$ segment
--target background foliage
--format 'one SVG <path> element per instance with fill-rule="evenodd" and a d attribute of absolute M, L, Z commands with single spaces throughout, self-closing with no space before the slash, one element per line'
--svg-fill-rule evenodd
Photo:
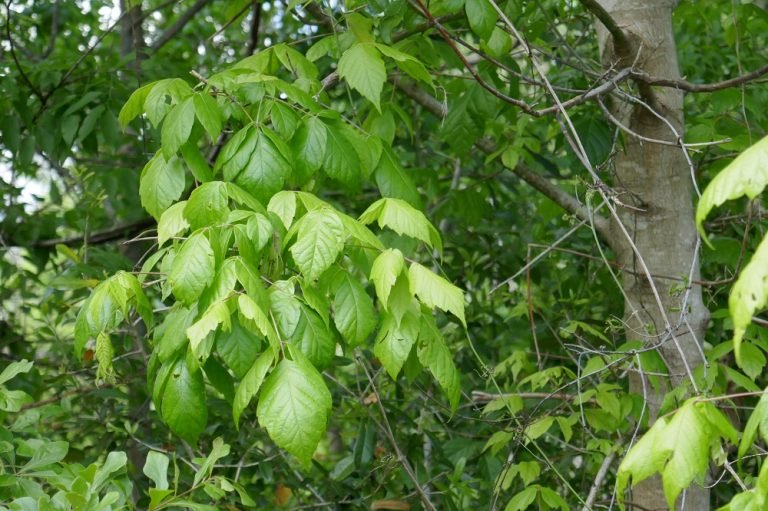
<path fill-rule="evenodd" d="M 628 479 L 667 469 L 664 488 L 675 494 L 706 473 L 716 506 L 761 509 L 768 487 L 762 460 L 768 410 L 763 396 L 767 346 L 763 296 L 739 319 L 728 314 L 728 292 L 764 234 L 765 141 L 752 148 L 759 185 L 739 200 L 703 200 L 702 226 L 712 247 L 702 250 L 704 290 L 712 318 L 704 347 L 708 363 L 696 372 L 702 395 L 689 401 L 684 387 L 668 392 L 661 419 L 642 440 L 643 397 L 628 392 L 625 374 L 639 367 L 653 374 L 665 371 L 659 356 L 626 338 L 612 257 L 585 222 L 517 178 L 522 167 L 593 208 L 597 198 L 553 115 L 531 116 L 504 96 L 548 108 L 546 90 L 489 3 L 478 0 L 432 2 L 429 10 L 456 39 L 447 42 L 421 13 L 418 2 L 348 2 L 344 5 L 196 1 L 92 2 L 5 2 L 3 13 L 0 134 L 2 277 L 0 408 L 0 502 L 8 509 L 228 508 L 441 509 L 596 509 L 613 507 Z M 682 75 L 706 84 L 763 67 L 768 14 L 760 2 L 680 2 L 674 17 Z M 706 143 L 692 153 L 700 187 L 765 134 L 768 88 L 758 82 L 686 97 L 687 143 Z M 579 2 L 501 3 L 548 66 L 549 80 L 565 95 L 589 89 L 602 73 L 591 15 Z M 569 110 L 579 136 L 602 178 L 610 182 L 612 157 L 625 136 L 592 101 Z M 731 172 L 729 183 L 742 194 L 745 183 Z M 734 359 L 734 321 L 743 333 Z"/>

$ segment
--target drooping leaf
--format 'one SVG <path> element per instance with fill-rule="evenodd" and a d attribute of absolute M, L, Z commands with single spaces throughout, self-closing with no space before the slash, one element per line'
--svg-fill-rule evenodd
<path fill-rule="evenodd" d="M 267 211 L 275 213 L 281 220 L 286 229 L 290 229 L 291 226 L 296 213 L 296 194 L 291 191 L 280 191 L 273 196 L 270 200 L 267 207 Z"/>
<path fill-rule="evenodd" d="M 391 290 L 404 268 L 404 258 L 401 252 L 397 249 L 387 249 L 380 254 L 373 263 L 370 276 L 371 280 L 374 284 L 379 301 L 382 307 L 386 310 L 388 306 L 389 295 Z"/>
<path fill-rule="evenodd" d="M 332 403 L 331 396 L 320 373 L 303 356 L 294 354 L 294 360 L 283 359 L 263 383 L 257 410 L 258 422 L 265 428 L 275 444 L 293 454 L 305 467 L 309 466 L 313 453 L 325 432 L 328 416 Z"/>
<path fill-rule="evenodd" d="M 190 326 L 186 332 L 192 352 L 201 363 L 205 361 L 209 354 L 207 346 L 204 352 L 201 348 L 202 342 L 222 324 L 225 331 L 230 329 L 230 312 L 226 302 L 216 302 L 209 307 L 203 314 L 200 319 Z"/>
<path fill-rule="evenodd" d="M 441 277 L 417 263 L 412 263 L 409 269 L 409 278 L 415 292 L 423 304 L 431 308 L 437 307 L 446 312 L 450 312 L 461 321 L 462 325 L 466 326 L 466 322 L 464 312 L 464 298 L 463 293 L 460 289 Z"/>
<path fill-rule="evenodd" d="M 741 342 L 748 326 L 751 324 L 754 314 L 768 304 L 768 235 L 761 242 L 749 262 L 742 271 L 732 289 L 729 298 L 729 310 L 733 321 L 734 333 L 733 339 L 735 356 L 738 365 L 743 366 Z"/>
<path fill-rule="evenodd" d="M 141 174 L 139 191 L 142 205 L 154 218 L 159 219 L 162 213 L 182 195 L 185 184 L 185 174 L 183 166 L 180 160 L 174 156 L 166 160 L 159 151 L 146 165 Z"/>
<path fill-rule="evenodd" d="M 353 45 L 342 54 L 338 64 L 339 76 L 347 81 L 350 86 L 372 102 L 376 108 L 380 111 L 380 97 L 386 77 L 386 71 L 384 63 L 378 50 L 371 43 L 358 43 Z"/>
<path fill-rule="evenodd" d="M 298 347 L 303 355 L 316 367 L 320 370 L 326 369 L 333 357 L 336 345 L 336 341 L 328 326 L 324 323 L 318 314 L 307 306 L 301 306 L 301 313 L 296 327 L 291 337 L 291 343 Z"/>
<path fill-rule="evenodd" d="M 470 26 L 474 32 L 484 39 L 488 39 L 492 32 L 498 17 L 498 15 L 491 3 L 486 0 L 465 0 L 465 10 Z"/>
<path fill-rule="evenodd" d="M 167 208 L 162 214 L 159 220 L 157 229 L 158 237 L 158 246 L 161 247 L 165 244 L 165 242 L 184 233 L 191 226 L 184 215 L 184 210 L 188 201 L 180 201 Z"/>
<path fill-rule="evenodd" d="M 205 387 L 201 371 L 191 371 L 188 367 L 185 357 L 178 357 L 165 384 L 161 404 L 161 414 L 163 419 L 174 433 L 192 444 L 196 444 L 198 438 L 205 428 L 208 417 L 208 408 L 205 402 Z"/>
<path fill-rule="evenodd" d="M 361 180 L 360 159 L 352 143 L 345 135 L 344 131 L 340 128 L 333 124 L 325 124 L 326 130 L 326 142 L 325 155 L 323 163 L 323 169 L 328 176 L 336 180 L 347 188 L 351 190 L 358 188 Z"/>
<path fill-rule="evenodd" d="M 375 327 L 377 322 L 373 302 L 359 281 L 347 272 L 341 272 L 339 277 L 334 282 L 333 308 L 334 312 L 334 323 L 344 339 L 351 348 L 363 344 Z"/>
<path fill-rule="evenodd" d="M 290 143 L 292 149 L 293 149 L 301 177 L 307 179 L 322 166 L 326 158 L 326 151 L 328 134 L 326 126 L 321 120 L 316 117 L 309 117 L 301 123 Z"/>
<path fill-rule="evenodd" d="M 168 281 L 175 297 L 185 305 L 190 305 L 196 301 L 203 291 L 214 279 L 214 254 L 211 244 L 203 232 L 197 232 L 191 236 L 182 244 L 180 249 L 174 258 L 168 277 Z"/>
<path fill-rule="evenodd" d="M 424 367 L 428 368 L 447 396 L 452 409 L 456 411 L 461 395 L 461 389 L 459 373 L 453 361 L 453 357 L 447 345 L 431 314 L 422 314 L 421 319 L 417 355 L 419 360 Z"/>
<path fill-rule="evenodd" d="M 382 319 L 381 326 L 374 345 L 374 353 L 387 371 L 391 378 L 396 379 L 419 335 L 420 323 L 419 314 L 412 310 L 402 316 L 399 322 L 397 318 L 390 314 L 384 314 Z"/>
<path fill-rule="evenodd" d="M 143 473 L 153 481 L 155 488 L 162 490 L 168 489 L 167 471 L 169 464 L 169 459 L 167 455 L 156 451 L 148 451 L 143 469 Z"/>
<path fill-rule="evenodd" d="M 254 362 L 243 378 L 237 388 L 233 405 L 233 416 L 236 427 L 239 427 L 239 419 L 245 409 L 260 389 L 266 375 L 274 361 L 274 355 L 271 350 L 267 350 L 260 355 Z"/>
<path fill-rule="evenodd" d="M 299 268 L 306 278 L 312 280 L 318 278 L 336 260 L 344 245 L 343 236 L 343 224 L 333 210 L 323 209 L 309 212 L 302 218 L 296 243 L 291 247 L 290 251 Z"/>
<path fill-rule="evenodd" d="M 758 430 L 764 441 L 768 442 L 768 392 L 764 392 L 750 416 L 744 429 L 741 441 L 739 445 L 738 454 L 739 458 L 743 457 L 754 442 L 758 432 Z"/>
<path fill-rule="evenodd" d="M 262 346 L 263 338 L 262 336 L 244 327 L 235 315 L 231 321 L 231 327 L 229 331 L 225 331 L 221 330 L 217 333 L 215 342 L 217 352 L 221 358 L 237 377 L 242 379 L 255 361 Z"/>
<path fill-rule="evenodd" d="M 218 181 L 204 183 L 193 191 L 187 201 L 184 210 L 184 215 L 193 230 L 201 228 L 216 225 L 225 222 L 229 213 L 229 198 L 226 183 Z"/>
<path fill-rule="evenodd" d="M 401 165 L 392 149 L 384 147 L 379 163 L 374 173 L 374 177 L 377 185 L 382 196 L 404 200 L 415 208 L 420 206 L 420 200 L 419 195 L 413 182 Z"/>
<path fill-rule="evenodd" d="M 399 234 L 408 236 L 422 241 L 432 248 L 442 249 L 442 244 L 439 235 L 423 213 L 403 200 L 392 198 L 382 198 L 372 204 L 360 217 L 362 223 L 369 224 L 377 220 L 380 227 L 388 227 Z"/>
<path fill-rule="evenodd" d="M 281 189 L 286 179 L 290 176 L 291 168 L 289 163 L 270 138 L 261 132 L 256 138 L 255 144 L 250 152 L 250 157 L 242 170 L 237 173 L 234 182 L 263 203 L 267 202 L 269 198 Z M 233 159 L 239 158 L 244 149 L 242 148 Z M 231 164 L 225 167 L 225 178 L 227 178 L 227 170 Z"/>
<path fill-rule="evenodd" d="M 195 114 L 199 122 L 210 136 L 212 140 L 216 140 L 222 129 L 222 118 L 221 111 L 215 99 L 205 92 L 195 93 L 193 98 Z"/>
<path fill-rule="evenodd" d="M 193 97 L 189 97 L 172 108 L 166 116 L 162 126 L 161 137 L 163 152 L 168 160 L 175 155 L 181 147 L 188 139 L 194 122 L 195 108 L 193 101 Z"/>
<path fill-rule="evenodd" d="M 118 115 L 118 119 L 123 128 L 133 119 L 144 112 L 144 104 L 149 93 L 155 85 L 155 82 L 143 86 L 133 92 L 121 109 Z"/>

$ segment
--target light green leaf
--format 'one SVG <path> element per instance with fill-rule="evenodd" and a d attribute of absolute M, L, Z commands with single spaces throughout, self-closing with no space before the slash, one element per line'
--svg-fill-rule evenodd
<path fill-rule="evenodd" d="M 222 330 L 217 333 L 216 338 L 216 349 L 221 358 L 234 373 L 240 379 L 244 378 L 247 372 L 251 367 L 255 361 L 262 346 L 263 337 L 248 329 L 243 326 L 236 315 L 232 319 L 231 329 L 227 332 Z"/>
<path fill-rule="evenodd" d="M 425 68 L 423 63 L 413 56 L 395 48 L 378 43 L 374 44 L 382 54 L 394 60 L 399 68 L 415 80 L 423 82 L 429 85 L 433 85 L 432 77 Z"/>
<path fill-rule="evenodd" d="M 331 396 L 320 373 L 303 356 L 294 354 L 294 360 L 283 359 L 264 382 L 259 400 L 257 411 L 258 420 L 275 443 L 295 456 L 304 466 L 308 467 L 315 449 L 325 433 L 328 416 L 332 403 Z"/>
<path fill-rule="evenodd" d="M 334 323 L 344 339 L 351 348 L 363 344 L 375 327 L 377 322 L 373 302 L 359 281 L 347 272 L 341 272 L 339 277 L 334 282 L 334 289 L 335 293 L 333 298 L 334 318 Z"/>
<path fill-rule="evenodd" d="M 289 250 L 302 273 L 310 280 L 318 278 L 336 260 L 344 245 L 343 234 L 343 224 L 335 212 L 329 209 L 323 209 L 308 212 L 301 220 L 297 241 Z"/>
<path fill-rule="evenodd" d="M 214 279 L 215 264 L 213 250 L 207 237 L 201 232 L 197 232 L 190 237 L 182 244 L 180 249 L 174 258 L 170 271 L 167 278 L 175 297 L 184 304 L 188 306 L 195 302 L 204 290 Z"/>
<path fill-rule="evenodd" d="M 133 119 L 144 112 L 144 104 L 149 93 L 157 82 L 153 82 L 142 87 L 133 92 L 118 114 L 118 119 L 123 128 Z"/>
<path fill-rule="evenodd" d="M 653 425 L 632 447 L 625 456 L 619 467 L 617 475 L 617 487 L 616 492 L 621 502 L 631 477 L 633 485 L 646 479 L 655 473 L 661 471 L 671 451 L 671 447 L 664 442 L 668 421 L 665 417 L 659 417 Z"/>
<path fill-rule="evenodd" d="M 696 222 L 702 237 L 706 238 L 703 228 L 703 221 L 712 209 L 722 204 L 726 201 L 735 199 L 745 195 L 751 200 L 763 191 L 768 182 L 768 135 L 743 152 L 714 178 L 703 192 L 697 208 L 696 217 Z"/>
<path fill-rule="evenodd" d="M 163 152 L 167 159 L 175 156 L 179 149 L 188 139 L 194 122 L 195 108 L 193 101 L 193 97 L 189 97 L 172 108 L 167 115 L 164 120 L 161 132 L 161 140 Z"/>
<path fill-rule="evenodd" d="M 267 207 L 267 211 L 275 213 L 281 220 L 286 229 L 290 229 L 296 212 L 296 194 L 292 191 L 284 191 L 277 192 L 270 200 Z"/>
<path fill-rule="evenodd" d="M 207 227 L 223 223 L 226 221 L 229 214 L 227 184 L 220 181 L 213 181 L 204 183 L 193 191 L 190 196 L 184 209 L 184 215 L 193 230 L 203 227 Z"/>
<path fill-rule="evenodd" d="M 420 321 L 417 313 L 411 311 L 404 315 L 398 324 L 397 318 L 390 314 L 383 314 L 382 323 L 374 345 L 374 353 L 387 371 L 391 378 L 396 380 L 398 375 L 409 355 L 411 350 L 419 335 Z"/>
<path fill-rule="evenodd" d="M 217 101 L 205 92 L 195 93 L 193 98 L 195 113 L 200 123 L 209 135 L 212 140 L 216 140 L 222 129 L 222 114 Z"/>
<path fill-rule="evenodd" d="M 208 416 L 208 408 L 205 401 L 205 385 L 203 379 L 202 371 L 192 372 L 187 366 L 186 359 L 182 356 L 176 361 L 163 389 L 163 397 L 161 401 L 161 414 L 164 420 L 175 434 L 192 444 L 196 444 L 199 436 L 206 427 Z"/>
<path fill-rule="evenodd" d="M 386 77 L 386 69 L 380 54 L 371 43 L 358 43 L 353 45 L 342 54 L 338 64 L 338 71 L 341 78 L 345 79 L 350 86 L 372 102 L 379 111 L 380 109 L 380 97 Z"/>
<path fill-rule="evenodd" d="M 291 141 L 290 145 L 295 155 L 296 160 L 298 164 L 300 175 L 305 179 L 307 179 L 322 166 L 325 160 L 328 135 L 326 126 L 321 120 L 316 117 L 310 117 L 302 122 Z"/>
<path fill-rule="evenodd" d="M 199 320 L 189 327 L 186 331 L 187 336 L 190 342 L 190 346 L 195 357 L 202 363 L 207 359 L 209 353 L 200 352 L 202 342 L 206 337 L 217 329 L 220 324 L 224 325 L 224 330 L 230 330 L 230 312 L 226 302 L 216 302 L 203 314 Z"/>
<path fill-rule="evenodd" d="M 465 10 L 470 26 L 476 34 L 482 38 L 487 40 L 491 34 L 498 18 L 498 15 L 494 8 L 488 0 L 465 0 Z"/>
<path fill-rule="evenodd" d="M 184 215 L 184 210 L 188 201 L 181 201 L 174 204 L 165 210 L 160 217 L 158 224 L 158 246 L 161 247 L 170 239 L 177 237 L 188 230 L 190 225 Z"/>
<path fill-rule="evenodd" d="M 533 503 L 537 496 L 539 487 L 534 485 L 526 488 L 512 498 L 508 503 L 504 510 L 505 511 L 522 511 L 527 509 Z"/>
<path fill-rule="evenodd" d="M 142 205 L 154 218 L 159 219 L 162 213 L 174 202 L 179 199 L 184 190 L 185 184 L 185 172 L 181 160 L 173 156 L 167 161 L 159 151 L 146 165 L 141 174 L 139 191 Z"/>
<path fill-rule="evenodd" d="M 380 304 L 386 310 L 388 307 L 389 294 L 397 279 L 404 269 L 404 258 L 402 253 L 397 249 L 387 249 L 380 254 L 373 263 L 370 276 L 371 281 L 373 281 Z"/>
<path fill-rule="evenodd" d="M 754 442 L 758 432 L 758 429 L 764 441 L 768 442 L 768 390 L 761 395 L 756 407 L 751 414 L 744 429 L 741 441 L 739 445 L 738 454 L 739 458 L 743 457 Z"/>
<path fill-rule="evenodd" d="M 291 166 L 269 137 L 261 133 L 256 138 L 256 142 L 250 154 L 250 158 L 242 170 L 237 173 L 234 182 L 263 203 L 282 188 L 285 180 L 291 173 Z M 225 178 L 229 179 L 226 172 L 229 167 L 225 167 Z"/>
<path fill-rule="evenodd" d="M 417 355 L 422 365 L 428 368 L 447 396 L 452 409 L 456 411 L 461 395 L 461 387 L 459 373 L 453 361 L 452 353 L 447 346 L 443 337 L 435 322 L 434 317 L 430 314 L 422 314 Z"/>
<path fill-rule="evenodd" d="M 149 451 L 143 469 L 143 473 L 153 481 L 154 487 L 161 490 L 165 490 L 169 488 L 167 477 L 167 472 L 169 464 L 169 459 L 167 455 L 156 451 Z"/>
<path fill-rule="evenodd" d="M 422 241 L 432 248 L 441 248 L 441 242 L 434 228 L 421 211 L 418 210 L 403 200 L 392 198 L 382 198 L 375 202 L 361 215 L 359 220 L 364 224 L 369 224 L 377 220 L 380 227 L 388 227 L 399 234 L 408 236 Z"/>
<path fill-rule="evenodd" d="M 32 369 L 33 365 L 33 361 L 23 360 L 10 362 L 0 374 L 0 385 L 5 383 L 9 381 L 19 374 L 28 373 Z"/>
<path fill-rule="evenodd" d="M 299 348 L 302 354 L 316 367 L 321 371 L 329 365 L 334 355 L 336 343 L 334 336 L 318 314 L 307 306 L 301 306 L 301 313 L 296 327 L 291 337 L 291 343 Z"/>
<path fill-rule="evenodd" d="M 525 428 L 525 432 L 526 442 L 534 441 L 546 433 L 550 428 L 554 422 L 554 417 L 550 416 L 546 416 L 536 420 Z"/>
<path fill-rule="evenodd" d="M 230 454 L 230 446 L 224 442 L 220 436 L 214 439 L 211 447 L 211 451 L 209 454 L 200 466 L 193 480 L 193 488 L 199 485 L 201 481 L 211 476 L 215 463 L 220 459 Z"/>
<path fill-rule="evenodd" d="M 239 419 L 245 409 L 260 389 L 266 375 L 274 361 L 274 354 L 271 350 L 267 350 L 258 357 L 247 372 L 238 386 L 235 394 L 235 398 L 233 402 L 233 416 L 236 427 L 239 427 Z"/>
<path fill-rule="evenodd" d="M 729 298 L 729 310 L 733 321 L 734 331 L 733 343 L 736 360 L 738 365 L 742 367 L 741 342 L 748 326 L 751 324 L 753 315 L 768 304 L 768 235 L 760 243 L 757 249 L 747 265 L 743 269 L 732 289 Z"/>
<path fill-rule="evenodd" d="M 336 212 L 341 220 L 344 226 L 345 231 L 358 243 L 363 247 L 368 248 L 372 248 L 380 251 L 384 251 L 384 246 L 375 234 L 373 234 L 370 229 L 357 220 L 345 214 Z"/>
<path fill-rule="evenodd" d="M 245 319 L 250 320 L 253 324 L 261 333 L 265 337 L 269 340 L 271 345 L 275 348 L 279 346 L 280 341 L 270 319 L 255 300 L 246 294 L 241 294 L 238 298 L 238 303 L 239 311 Z"/>
<path fill-rule="evenodd" d="M 464 299 L 463 292 L 456 286 L 417 263 L 412 263 L 409 270 L 409 278 L 415 292 L 423 304 L 431 308 L 437 307 L 446 312 L 450 312 L 461 321 L 462 325 L 466 326 L 466 322 L 464 312 Z"/>

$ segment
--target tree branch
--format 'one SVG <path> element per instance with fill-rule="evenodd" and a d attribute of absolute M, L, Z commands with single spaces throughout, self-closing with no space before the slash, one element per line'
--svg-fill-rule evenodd
<path fill-rule="evenodd" d="M 614 41 L 614 46 L 619 56 L 626 57 L 630 54 L 631 45 L 629 39 L 624 31 L 607 11 L 603 7 L 597 0 L 581 0 L 582 5 L 599 20 L 611 35 Z"/>
<path fill-rule="evenodd" d="M 88 237 L 88 245 L 107 243 L 111 241 L 128 237 L 145 229 L 156 225 L 155 219 L 150 218 L 146 218 L 92 233 Z M 38 240 L 32 243 L 32 248 L 51 248 L 57 245 L 76 246 L 82 244 L 84 238 L 82 234 L 77 236 Z"/>
<path fill-rule="evenodd" d="M 768 64 L 749 73 L 730 79 L 709 84 L 698 84 L 683 80 L 668 79 L 657 77 L 653 77 L 641 71 L 632 71 L 632 78 L 650 85 L 669 87 L 692 93 L 708 92 L 712 92 L 744 84 L 762 76 L 768 74 Z"/>
<path fill-rule="evenodd" d="M 534 170 L 527 166 L 520 163 L 511 171 L 531 186 L 549 198 L 565 210 L 582 220 L 592 219 L 595 229 L 604 240 L 610 239 L 609 224 L 606 218 L 596 215 L 572 196 L 539 175 Z M 444 118 L 447 114 L 447 106 L 421 89 L 408 83 L 396 82 L 395 86 L 406 95 L 439 118 Z M 478 139 L 474 145 L 487 154 L 492 154 L 498 149 L 493 142 L 487 139 Z"/>
<path fill-rule="evenodd" d="M 190 20 L 212 0 L 197 0 L 193 5 L 178 18 L 176 22 L 160 35 L 158 39 L 149 47 L 153 50 L 156 51 L 166 44 L 178 34 Z"/>

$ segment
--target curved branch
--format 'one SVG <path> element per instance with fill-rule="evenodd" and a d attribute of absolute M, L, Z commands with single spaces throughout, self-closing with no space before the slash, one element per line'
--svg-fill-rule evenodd
<path fill-rule="evenodd" d="M 692 93 L 709 92 L 713 92 L 736 86 L 745 84 L 767 74 L 768 74 L 768 65 L 764 65 L 758 69 L 746 74 L 730 79 L 708 84 L 698 84 L 683 80 L 679 80 L 654 77 L 640 71 L 632 71 L 632 78 L 650 85 L 669 87 Z"/>

